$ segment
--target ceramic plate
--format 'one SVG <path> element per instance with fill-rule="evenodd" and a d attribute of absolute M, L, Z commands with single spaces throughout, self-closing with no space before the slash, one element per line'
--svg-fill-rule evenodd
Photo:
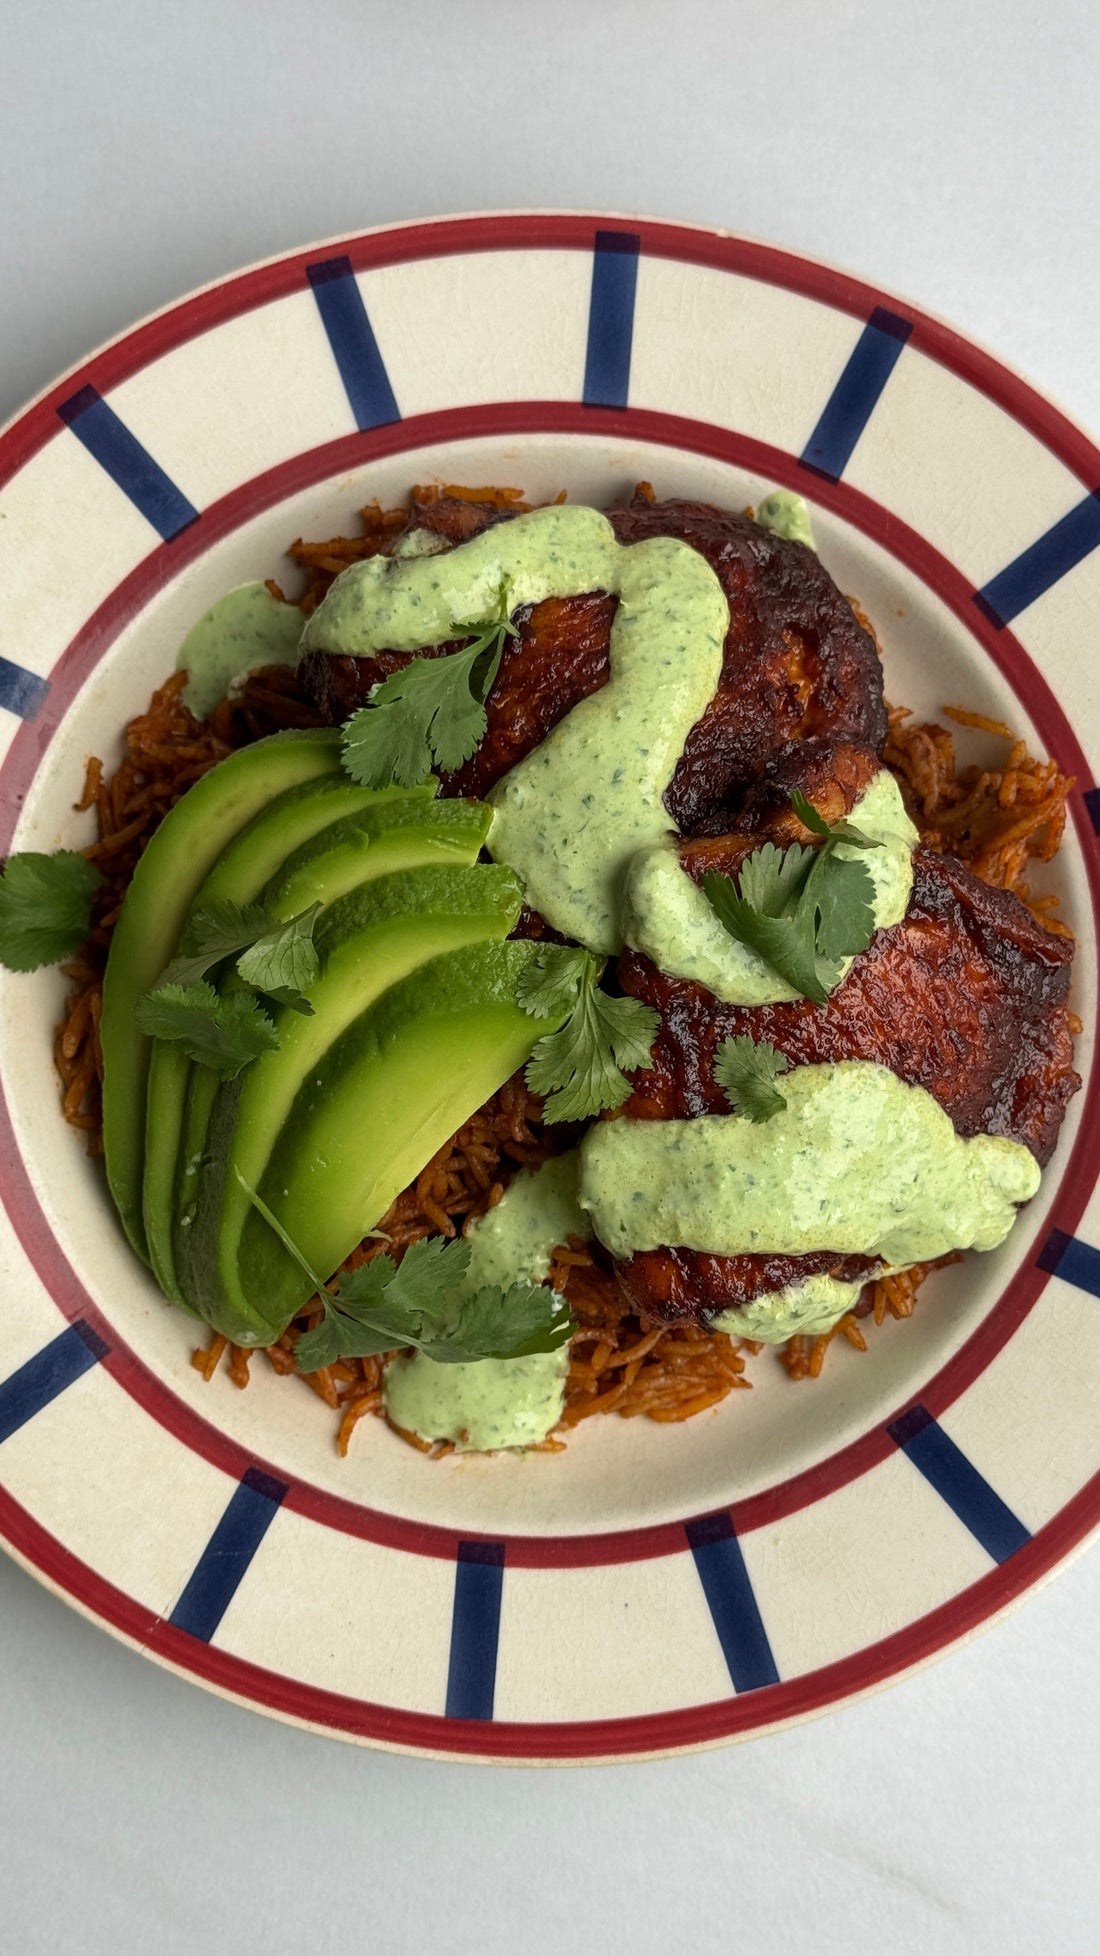
<path fill-rule="evenodd" d="M 774 1359 L 756 1361 L 752 1388 L 680 1428 L 600 1418 L 579 1429 L 563 1456 L 421 1458 L 376 1420 L 361 1423 L 342 1462 L 327 1409 L 258 1365 L 247 1392 L 192 1370 L 193 1325 L 163 1304 L 116 1229 L 98 1169 L 61 1118 L 49 1054 L 65 986 L 58 973 L 0 977 L 0 1532 L 25 1566 L 137 1649 L 235 1700 L 333 1734 L 412 1751 L 510 1761 L 592 1760 L 675 1751 L 771 1729 L 872 1690 L 968 1636 L 1039 1582 L 1100 1524 L 1100 1263 L 1094 1078 L 1100 738 L 1095 622 L 1100 615 L 1100 455 L 1084 435 L 1012 373 L 940 323 L 838 271 L 733 236 L 631 218 L 522 214 L 425 222 L 335 241 L 228 278 L 146 322 L 63 379 L 0 436 L 0 850 L 85 844 L 91 819 L 72 812 L 87 754 L 118 755 L 120 729 L 171 667 L 186 628 L 232 585 L 284 572 L 291 539 L 333 534 L 365 500 L 400 501 L 414 481 L 498 482 L 604 506 L 646 477 L 661 495 L 694 495 L 741 508 L 778 483 L 810 499 L 822 559 L 871 616 L 884 644 L 888 697 L 932 718 L 951 700 L 1008 721 L 1077 778 L 1069 835 L 1050 877 L 1080 938 L 1074 993 L 1084 1080 L 1040 1192 L 1001 1251 L 937 1275 L 912 1322 L 886 1325 L 863 1355 L 835 1347 L 819 1383 L 793 1385 Z"/>

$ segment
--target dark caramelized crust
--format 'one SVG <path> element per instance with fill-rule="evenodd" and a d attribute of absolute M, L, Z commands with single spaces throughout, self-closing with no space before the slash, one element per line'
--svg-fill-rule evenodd
<path fill-rule="evenodd" d="M 726 1098 L 714 1076 L 714 1057 L 721 1042 L 741 1032 L 770 1042 L 798 1067 L 833 1060 L 877 1060 L 911 1085 L 929 1089 L 961 1134 L 1002 1134 L 1027 1146 L 1040 1165 L 1050 1159 L 1067 1103 L 1078 1087 L 1067 1001 L 1073 941 L 1046 932 L 1009 890 L 993 890 L 956 859 L 917 849 L 908 916 L 878 934 L 825 1006 L 798 999 L 782 1005 L 723 1005 L 700 985 L 665 976 L 648 959 L 625 950 L 618 962 L 623 992 L 657 1006 L 662 1019 L 651 1072 L 640 1074 L 627 1114 L 658 1121 L 726 1111 Z M 736 838 L 740 862 L 745 844 Z"/>
<path fill-rule="evenodd" d="M 532 751 L 579 701 L 602 686 L 608 677 L 610 624 L 618 601 L 599 592 L 567 600 L 550 599 L 534 607 L 520 607 L 513 616 L 520 635 L 506 640 L 497 676 L 486 707 L 487 731 L 476 752 L 460 770 L 440 776 L 443 795 L 481 797 L 526 754 Z M 371 658 L 310 652 L 299 667 L 306 689 L 330 724 L 339 724 L 368 699 L 373 685 L 409 663 L 411 656 L 432 658 L 456 651 L 469 640 L 456 640 L 425 648 L 420 654 L 382 652 Z"/>
<path fill-rule="evenodd" d="M 629 509 L 609 514 L 620 542 L 633 543 L 656 535 L 676 536 L 700 552 L 714 568 L 731 608 L 722 675 L 714 698 L 689 736 L 665 803 L 682 833 L 694 833 L 715 810 L 736 806 L 743 786 L 760 778 L 776 755 L 792 741 L 816 735 L 864 743 L 880 753 L 887 733 L 877 649 L 813 550 L 764 530 L 748 518 L 701 503 L 677 501 L 650 504 L 638 498 Z"/>
<path fill-rule="evenodd" d="M 728 1111 L 725 1097 L 712 1072 L 721 1041 L 741 1033 L 770 1042 L 796 1065 L 862 1058 L 877 1062 L 933 1094 L 962 1136 L 999 1135 L 1025 1144 L 1043 1166 L 1053 1150 L 1065 1107 L 1077 1086 L 1067 1005 L 1072 941 L 1044 931 L 1014 895 L 982 883 L 957 860 L 921 848 L 915 853 L 913 895 L 904 921 L 878 933 L 824 1007 L 805 1000 L 747 1008 L 721 1004 L 705 987 L 661 974 L 647 959 L 628 950 L 618 959 L 623 990 L 655 1006 L 661 1015 L 652 1071 L 641 1073 L 626 1114 L 662 1120 Z"/>
<path fill-rule="evenodd" d="M 707 711 L 692 731 L 665 801 L 677 826 L 686 833 L 712 821 L 795 740 L 827 733 L 831 739 L 861 741 L 880 752 L 887 731 L 879 663 L 873 642 L 812 551 L 763 530 L 746 518 L 699 503 L 639 501 L 626 510 L 608 512 L 616 533 L 625 544 L 660 535 L 676 536 L 700 551 L 714 567 L 729 601 L 731 618 L 720 684 Z M 609 675 L 609 640 L 616 599 L 594 593 L 524 608 L 515 615 L 521 637 L 508 643 L 487 707 L 488 732 L 473 760 L 444 782 L 444 793 L 482 796 L 578 702 L 604 685 Z M 374 684 L 407 663 L 412 654 L 387 652 L 363 659 L 314 651 L 301 662 L 302 682 L 327 720 L 336 725 L 367 699 Z M 409 522 L 458 543 L 512 513 L 443 499 L 415 509 Z M 462 640 L 435 648 L 436 655 L 453 651 Z"/>
<path fill-rule="evenodd" d="M 742 1307 L 758 1296 L 823 1274 L 841 1281 L 868 1280 L 882 1267 L 881 1260 L 859 1255 L 841 1256 L 828 1251 L 800 1256 L 756 1255 L 721 1257 L 667 1245 L 649 1253 L 639 1254 L 616 1264 L 616 1276 L 633 1309 L 645 1317 L 659 1322 L 696 1321 L 716 1315 L 726 1309 Z"/>
<path fill-rule="evenodd" d="M 879 933 L 823 1007 L 806 1000 L 749 1008 L 724 1005 L 702 986 L 667 977 L 637 953 L 624 952 L 617 967 L 624 991 L 655 1006 L 662 1015 L 650 1072 L 641 1072 L 624 1113 L 635 1118 L 670 1119 L 729 1111 L 712 1069 L 721 1041 L 740 1033 L 770 1042 L 795 1064 L 861 1059 L 876 1061 L 934 1095 L 962 1136 L 999 1135 L 1025 1144 L 1044 1166 L 1053 1150 L 1066 1105 L 1078 1086 L 1067 1002 L 1073 941 L 1046 932 L 1014 896 L 981 882 L 957 860 L 920 849 L 915 853 L 913 896 L 905 921 Z M 714 1257 L 663 1247 L 618 1265 L 619 1280 L 640 1311 L 657 1318 L 709 1317 L 775 1285 L 768 1274 L 782 1262 L 789 1284 L 822 1268 L 818 1258 Z M 739 867 L 749 839 L 737 837 L 723 866 L 718 843 L 689 845 L 709 850 L 708 868 Z M 839 1275 L 841 1259 L 826 1257 L 824 1267 Z"/>

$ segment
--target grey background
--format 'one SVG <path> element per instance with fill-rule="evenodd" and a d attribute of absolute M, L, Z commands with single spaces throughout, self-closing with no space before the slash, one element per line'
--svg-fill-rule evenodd
<path fill-rule="evenodd" d="M 242 4 L 0 0 L 0 416 L 136 316 L 252 259 L 368 224 L 441 211 L 538 204 L 641 212 L 723 225 L 837 261 L 951 319 L 1022 369 L 1089 426 L 1100 426 L 1095 316 L 1100 290 L 1100 11 L 1086 1 L 773 4 L 632 0 L 442 0 Z M 399 1951 L 557 1952 L 612 1944 L 645 1952 L 1085 1952 L 1097 1948 L 1098 1551 L 975 1644 L 884 1696 L 764 1742 L 698 1758 L 579 1772 L 490 1771 L 387 1758 L 287 1730 L 205 1695 L 113 1644 L 0 1557 L 0 1950 L 16 1952 Z"/>

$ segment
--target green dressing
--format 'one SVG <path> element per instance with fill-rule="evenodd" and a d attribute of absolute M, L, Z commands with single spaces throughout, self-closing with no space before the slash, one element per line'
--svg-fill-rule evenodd
<path fill-rule="evenodd" d="M 390 1361 L 384 1380 L 384 1407 L 391 1421 L 427 1440 L 449 1439 L 461 1450 L 479 1451 L 532 1445 L 545 1438 L 560 1419 L 568 1361 L 568 1345 L 553 1352 L 515 1359 L 479 1361 L 467 1364 L 441 1364 L 419 1354 Z M 522 1171 L 507 1189 L 499 1204 L 473 1224 L 468 1234 L 472 1255 L 463 1290 L 470 1294 L 483 1285 L 541 1281 L 548 1275 L 552 1250 L 570 1235 L 590 1236 L 590 1224 L 577 1203 L 577 1156 L 572 1153 L 549 1160 L 538 1171 Z"/>
<path fill-rule="evenodd" d="M 668 840 L 635 854 L 626 870 L 623 888 L 624 937 L 627 943 L 650 958 L 663 973 L 701 983 L 723 1002 L 747 1006 L 791 1000 L 799 996 L 758 954 L 728 935 L 704 893 L 683 870 L 674 841 Z M 849 843 L 837 844 L 837 855 L 864 863 L 874 883 L 873 907 L 876 929 L 886 928 L 905 917 L 912 885 L 912 853 L 919 835 L 907 816 L 897 783 L 888 770 L 881 769 L 852 809 L 850 820 L 883 846 L 869 851 Z"/>
<path fill-rule="evenodd" d="M 787 1106 L 758 1126 L 733 1115 L 664 1122 L 619 1119 L 594 1126 L 581 1145 L 580 1203 L 590 1214 L 596 1235 L 617 1257 L 670 1244 L 713 1254 L 834 1252 L 878 1256 L 893 1266 L 934 1259 L 954 1249 L 991 1249 L 1007 1236 L 1019 1204 L 1035 1194 L 1041 1173 L 1029 1150 L 1013 1141 L 983 1136 L 964 1141 L 932 1096 L 872 1062 L 853 1061 L 797 1068 L 780 1082 Z"/>
<path fill-rule="evenodd" d="M 855 1305 L 865 1284 L 864 1279 L 847 1282 L 821 1273 L 774 1291 L 761 1294 L 741 1306 L 724 1311 L 711 1320 L 711 1328 L 738 1337 L 764 1343 L 784 1343 L 795 1335 L 819 1336 L 829 1331 L 842 1316 Z"/>
<path fill-rule="evenodd" d="M 796 541 L 811 549 L 816 549 L 808 506 L 803 498 L 795 492 L 778 489 L 769 493 L 757 507 L 755 519 L 759 525 L 789 540 Z"/>
<path fill-rule="evenodd" d="M 297 606 L 276 600 L 263 583 L 250 583 L 228 592 L 211 607 L 188 632 L 177 657 L 177 670 L 187 669 L 189 677 L 182 699 L 197 718 L 203 718 L 225 698 L 233 681 L 258 666 L 296 663 L 303 619 Z"/>
<path fill-rule="evenodd" d="M 446 639 L 473 622 L 493 615 L 506 582 L 511 607 L 599 589 L 620 599 L 611 629 L 609 682 L 580 703 L 495 788 L 489 798 L 496 812 L 488 846 L 491 854 L 523 876 L 529 902 L 558 930 L 596 951 L 613 952 L 623 944 L 620 903 L 623 870 L 637 850 L 658 844 L 672 829 L 663 800 L 691 727 L 701 717 L 718 684 L 729 613 L 717 576 L 699 553 L 676 539 L 656 538 L 630 546 L 619 545 L 607 517 L 586 507 L 552 506 L 517 517 L 441 555 L 399 559 L 376 557 L 351 567 L 338 579 L 305 629 L 301 647 L 362 656 L 383 648 L 415 649 Z"/>

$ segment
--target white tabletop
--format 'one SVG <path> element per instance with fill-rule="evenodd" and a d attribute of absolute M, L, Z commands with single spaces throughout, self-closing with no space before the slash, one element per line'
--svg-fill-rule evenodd
<path fill-rule="evenodd" d="M 1100 428 L 1100 147 L 1095 136 L 1100 13 L 1088 0 L 922 0 L 783 1 L 657 0 L 333 0 L 317 10 L 289 0 L 195 0 L 169 10 L 140 0 L 9 0 L 0 11 L 0 419 L 93 345 L 185 290 L 258 257 L 379 222 L 443 211 L 530 205 L 632 211 L 717 224 L 828 258 L 947 317 L 1013 362 L 1087 425 Z M 0 1950 L 23 1953 L 254 1951 L 545 1952 L 604 1947 L 681 1951 L 1085 1953 L 1100 1945 L 1096 1836 L 1100 1553 L 1094 1551 L 975 1644 L 876 1699 L 774 1738 L 706 1756 L 587 1772 L 494 1771 L 387 1757 L 304 1735 L 218 1701 L 114 1644 L 0 1557 L 3 1675 L 0 1771 Z"/>

